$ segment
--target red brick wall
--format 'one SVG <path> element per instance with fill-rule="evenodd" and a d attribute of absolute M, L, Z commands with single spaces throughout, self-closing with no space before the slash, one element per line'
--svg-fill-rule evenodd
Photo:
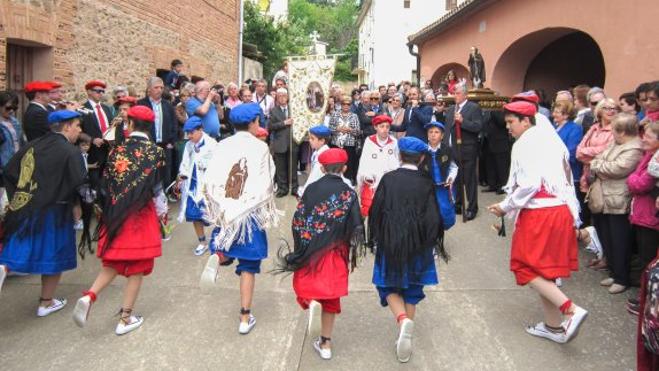
<path fill-rule="evenodd" d="M 213 80 L 228 82 L 237 78 L 237 47 L 239 12 L 237 0 L 115 0 L 111 2 L 96 0 L 46 0 L 38 2 L 26 0 L 3 0 L 0 4 L 0 89 L 6 88 L 6 42 L 24 43 L 49 47 L 52 58 L 40 58 L 34 72 L 35 78 L 49 79 L 54 78 L 64 81 L 70 94 L 82 92 L 85 81 L 94 78 L 105 79 L 111 86 L 121 84 L 135 87 L 138 92 L 143 91 L 147 76 L 154 75 L 157 68 L 169 69 L 171 59 L 178 58 L 184 61 L 186 75 L 198 75 Z"/>

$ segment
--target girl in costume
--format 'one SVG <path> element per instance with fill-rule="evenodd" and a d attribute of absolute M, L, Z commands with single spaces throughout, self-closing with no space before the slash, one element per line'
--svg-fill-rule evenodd
<path fill-rule="evenodd" d="M 433 121 L 425 125 L 428 137 L 428 152 L 423 162 L 422 171 L 429 176 L 435 186 L 435 195 L 443 221 L 444 230 L 450 229 L 455 223 L 456 219 L 455 208 L 452 193 L 452 185 L 457 176 L 458 171 L 458 167 L 452 158 L 452 152 L 449 146 L 441 146 L 445 128 L 443 124 L 437 121 Z"/>
<path fill-rule="evenodd" d="M 185 123 L 183 128 L 189 140 L 185 146 L 179 170 L 179 187 L 182 191 L 181 206 L 178 219 L 179 223 L 185 221 L 192 222 L 199 242 L 198 246 L 193 250 L 195 255 L 200 256 L 207 250 L 208 246 L 204 229 L 208 224 L 204 219 L 204 205 L 202 197 L 202 186 L 200 182 L 204 177 L 205 171 L 217 145 L 217 142 L 203 131 L 203 121 L 197 116 L 191 116 Z"/>
<path fill-rule="evenodd" d="M 434 258 L 436 253 L 446 261 L 448 258 L 443 248 L 443 231 L 442 220 L 436 202 L 427 202 L 435 197 L 434 186 L 430 179 L 422 174 L 418 169 L 428 149 L 426 144 L 414 137 L 403 137 L 398 142 L 400 153 L 401 167 L 384 175 L 378 185 L 369 215 L 369 240 L 375 244 L 376 251 L 372 282 L 376 286 L 382 306 L 389 306 L 399 327 L 399 334 L 396 343 L 396 355 L 400 362 L 408 362 L 412 353 L 412 340 L 416 305 L 424 298 L 423 287 L 427 285 L 436 285 L 438 281 Z"/>
<path fill-rule="evenodd" d="M 277 224 L 279 215 L 274 202 L 274 163 L 267 144 L 255 137 L 259 127 L 260 107 L 255 103 L 244 103 L 230 110 L 230 120 L 236 129 L 236 134 L 223 140 L 215 152 L 206 171 L 204 202 L 207 207 L 208 221 L 215 225 L 211 238 L 210 248 L 212 253 L 200 278 L 200 287 L 205 291 L 211 289 L 216 281 L 220 264 L 229 266 L 235 258 L 239 260 L 235 272 L 240 278 L 240 292 L 241 300 L 239 334 L 248 334 L 256 324 L 256 319 L 251 310 L 256 274 L 260 273 L 261 261 L 267 257 L 268 249 L 267 238 L 265 229 Z"/>
<path fill-rule="evenodd" d="M 499 217 L 511 213 L 515 219 L 515 230 L 512 238 L 511 267 L 518 285 L 529 285 L 541 296 L 545 317 L 544 321 L 525 329 L 530 334 L 563 344 L 572 338 L 587 315 L 587 311 L 573 303 L 555 284 L 556 278 L 570 277 L 570 272 L 578 270 L 576 228 L 580 224 L 579 207 L 569 162 L 569 152 L 552 127 L 535 126 L 536 105 L 525 101 L 515 101 L 504 106 L 506 123 L 509 131 L 516 140 L 512 150 L 511 171 L 505 190 L 508 196 L 501 202 L 491 205 L 488 210 Z"/>
<path fill-rule="evenodd" d="M 99 225 L 99 238 L 97 255 L 102 261 L 101 271 L 92 285 L 77 302 L 73 315 L 74 322 L 81 327 L 85 326 L 92 305 L 100 293 L 119 275 L 127 277 L 120 314 L 120 319 L 114 332 L 118 335 L 122 335 L 141 327 L 144 317 L 131 314 L 144 277 L 152 272 L 155 258 L 161 256 L 161 247 L 160 218 L 167 213 L 167 200 L 162 189 L 162 180 L 161 176 L 165 163 L 163 150 L 150 141 L 149 133 L 155 118 L 153 111 L 146 106 L 133 106 L 128 111 L 128 138 L 111 150 L 102 180 L 102 214 Z"/>
<path fill-rule="evenodd" d="M 392 118 L 386 115 L 377 115 L 372 120 L 372 125 L 376 128 L 376 133 L 366 138 L 360 159 L 357 176 L 357 184 L 361 200 L 361 208 L 362 216 L 367 216 L 371 205 L 373 196 L 383 175 L 399 167 L 399 158 L 397 140 L 391 136 L 389 131 L 392 122 Z"/>
<path fill-rule="evenodd" d="M 27 144 L 12 157 L 4 170 L 4 184 L 9 201 L 4 221 L 4 237 L 3 246 L 0 252 L 0 290 L 6 276 L 9 271 L 41 275 L 41 288 L 37 316 L 43 317 L 60 310 L 68 303 L 66 299 L 53 297 L 63 271 L 76 269 L 77 264 L 75 235 L 72 209 L 76 198 L 76 190 L 84 183 L 86 172 L 79 149 L 74 145 L 81 131 L 79 113 L 67 110 L 51 112 L 48 116 L 49 132 Z"/>
<path fill-rule="evenodd" d="M 355 266 L 359 248 L 363 241 L 363 229 L 356 192 L 342 180 L 341 174 L 346 170 L 347 154 L 343 149 L 334 148 L 323 152 L 318 159 L 325 174 L 322 178 L 308 186 L 298 205 L 292 221 L 292 228 L 294 243 L 294 251 L 287 254 L 280 259 L 281 271 L 294 272 L 293 286 L 298 302 L 303 309 L 309 309 L 309 334 L 314 339 L 313 346 L 321 358 L 328 359 L 332 358 L 331 339 L 335 316 L 341 312 L 340 298 L 348 295 L 348 261 L 351 260 L 351 269 Z"/>

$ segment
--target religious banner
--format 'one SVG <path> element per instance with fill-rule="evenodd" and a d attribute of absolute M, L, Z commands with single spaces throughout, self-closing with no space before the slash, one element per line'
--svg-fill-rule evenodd
<path fill-rule="evenodd" d="M 289 106 L 293 120 L 292 131 L 295 142 L 299 144 L 307 137 L 309 128 L 323 122 L 327 105 L 328 94 L 333 78 L 336 61 L 336 55 L 309 55 L 311 56 L 288 57 L 288 76 Z"/>

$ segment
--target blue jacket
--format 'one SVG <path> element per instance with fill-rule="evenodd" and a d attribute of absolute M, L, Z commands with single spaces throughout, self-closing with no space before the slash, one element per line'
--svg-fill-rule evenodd
<path fill-rule="evenodd" d="M 0 165 L 3 169 L 15 153 L 14 145 L 13 142 L 14 138 L 12 137 L 11 133 L 4 125 L 0 124 Z M 14 128 L 16 135 L 19 139 L 20 146 L 22 147 L 25 143 L 23 139 L 23 135 L 21 126 L 18 121 L 15 117 L 11 117 L 10 119 Z"/>
<path fill-rule="evenodd" d="M 402 125 L 396 128 L 392 127 L 390 131 L 399 132 L 406 132 L 406 136 L 411 137 L 415 137 L 427 143 L 427 132 L 424 125 L 433 120 L 433 107 L 429 105 L 421 105 L 414 108 L 407 108 L 404 113 L 404 119 Z"/>
<path fill-rule="evenodd" d="M 560 130 L 556 130 L 559 136 L 569 150 L 570 158 L 570 165 L 575 183 L 577 186 L 582 174 L 582 164 L 576 159 L 576 150 L 583 137 L 583 133 L 581 127 L 573 121 L 568 121 Z"/>

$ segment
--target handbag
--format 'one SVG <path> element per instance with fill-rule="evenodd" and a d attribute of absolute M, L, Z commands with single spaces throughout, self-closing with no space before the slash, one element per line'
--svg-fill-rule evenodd
<path fill-rule="evenodd" d="M 601 180 L 597 177 L 594 182 L 590 186 L 585 198 L 589 208 L 592 213 L 602 213 L 604 208 L 604 199 Z"/>

